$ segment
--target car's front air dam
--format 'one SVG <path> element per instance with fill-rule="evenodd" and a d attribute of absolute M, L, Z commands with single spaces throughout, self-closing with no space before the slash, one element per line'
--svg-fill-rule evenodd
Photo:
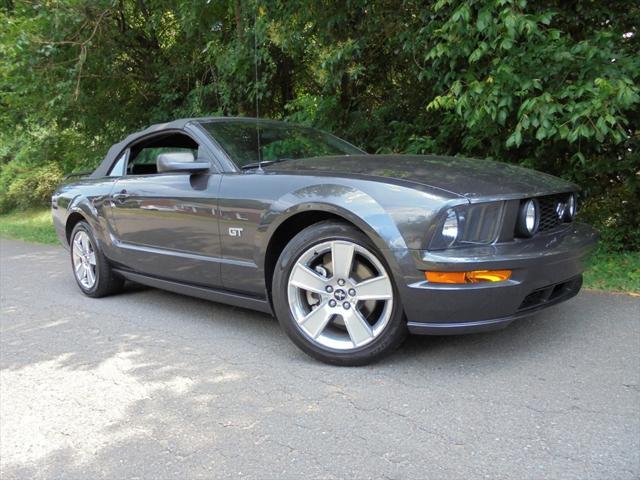
<path fill-rule="evenodd" d="M 476 332 L 502 328 L 517 319 L 568 299 L 576 295 L 581 287 L 585 262 L 597 242 L 597 233 L 591 226 L 576 223 L 558 232 L 538 236 L 534 239 L 520 240 L 500 245 L 432 251 L 414 251 L 414 259 L 420 271 L 512 270 L 512 277 L 507 281 L 463 284 L 441 284 L 424 281 L 413 282 L 400 289 L 410 333 L 443 335 Z"/>

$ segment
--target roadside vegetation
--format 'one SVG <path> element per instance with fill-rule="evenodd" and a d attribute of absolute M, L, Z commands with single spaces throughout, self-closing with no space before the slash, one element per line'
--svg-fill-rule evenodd
<path fill-rule="evenodd" d="M 589 289 L 628 293 L 640 295 L 640 252 L 634 252 L 614 253 L 608 252 L 601 248 L 596 251 L 590 262 L 589 267 L 584 276 L 585 281 L 584 286 Z"/>
<path fill-rule="evenodd" d="M 16 211 L 10 213 L 0 214 L 0 236 L 8 238 L 47 244 L 58 244 L 57 236 L 54 229 L 50 210 L 39 209 L 35 210 Z"/>
<path fill-rule="evenodd" d="M 443 154 L 492 159 L 533 168 L 571 180 L 581 187 L 580 218 L 594 225 L 602 233 L 597 265 L 617 275 L 601 275 L 595 286 L 617 289 L 617 277 L 632 285 L 640 244 L 640 4 L 623 0 L 597 2 L 550 0 L 388 0 L 380 1 L 224 0 L 212 2 L 185 0 L 7 0 L 0 5 L 0 194 L 1 234 L 23 236 L 33 228 L 33 240 L 49 238 L 36 210 L 45 206 L 66 173 L 89 170 L 98 163 L 112 143 L 149 124 L 189 116 L 227 115 L 254 116 L 258 100 L 261 116 L 306 124 L 329 130 L 373 153 Z"/>

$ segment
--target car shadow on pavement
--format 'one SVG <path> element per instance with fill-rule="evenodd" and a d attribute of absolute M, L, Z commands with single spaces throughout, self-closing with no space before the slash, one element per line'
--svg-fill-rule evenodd
<path fill-rule="evenodd" d="M 64 368 L 92 368 L 118 351 L 121 345 L 148 340 L 171 349 L 171 337 L 181 335 L 185 327 L 199 332 L 199 340 L 206 343 L 205 350 L 229 339 L 239 342 L 241 347 L 261 352 L 269 351 L 287 361 L 329 368 L 308 357 L 289 342 L 272 316 L 237 307 L 233 307 L 163 291 L 128 282 L 125 291 L 119 295 L 96 300 L 77 295 L 78 308 L 74 309 L 56 305 L 49 307 L 45 318 L 38 318 L 34 315 L 18 315 L 5 329 L 7 333 L 20 338 L 21 354 L 6 354 L 0 356 L 0 369 L 18 369 L 32 364 L 56 359 Z M 530 317 L 519 320 L 504 329 L 485 333 L 454 336 L 410 336 L 398 350 L 377 364 L 366 368 L 384 368 L 388 365 L 457 361 L 457 352 L 463 350 L 478 361 L 482 359 L 493 369 L 495 360 L 514 356 L 521 357 L 529 351 L 542 353 L 554 345 L 554 339 L 571 334 L 576 322 L 564 318 L 572 305 L 568 303 Z M 62 288 L 74 288 L 73 280 L 66 279 Z M 10 306 L 3 309 L 5 314 L 17 313 Z M 43 335 L 47 338 L 47 348 L 40 348 Z M 242 348 L 236 354 L 242 357 Z"/>
<path fill-rule="evenodd" d="M 444 477 L 465 477 L 477 471 L 493 477 L 504 473 L 500 465 L 518 464 L 518 458 L 496 449 L 489 439 L 510 437 L 516 453 L 535 442 L 539 405 L 527 405 L 532 383 L 563 382 L 566 375 L 554 378 L 553 367 L 565 353 L 567 343 L 582 341 L 589 331 L 581 320 L 587 309 L 598 309 L 598 303 L 569 302 L 496 332 L 456 337 L 410 337 L 403 347 L 380 363 L 360 368 L 340 368 L 321 364 L 294 348 L 271 316 L 160 291 L 132 286 L 122 295 L 96 300 L 70 294 L 65 303 L 41 308 L 3 303 L 2 350 L 0 356 L 3 383 L 2 478 L 172 478 L 227 477 L 272 478 L 370 476 L 422 479 L 437 457 Z M 557 457 L 544 457 L 557 474 L 577 466 L 560 445 Z M 74 288 L 73 280 L 62 280 L 51 286 L 53 295 Z M 495 415 L 515 420 L 524 433 L 512 438 L 512 420 L 496 425 Z M 576 428 L 573 416 L 556 417 L 562 429 Z M 569 358 L 562 367 L 579 369 L 586 360 Z M 589 425 L 575 432 L 576 438 L 592 438 Z M 366 452 L 366 462 L 354 464 L 353 451 Z M 467 433 L 470 425 L 484 434 Z M 429 408 L 446 403 L 447 408 Z M 556 436 L 555 426 L 547 435 Z"/>

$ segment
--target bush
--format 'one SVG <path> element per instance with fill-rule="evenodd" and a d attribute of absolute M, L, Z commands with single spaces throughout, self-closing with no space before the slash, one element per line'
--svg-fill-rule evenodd
<path fill-rule="evenodd" d="M 52 193 L 63 180 L 63 172 L 56 164 L 52 164 L 36 167 L 21 166 L 10 163 L 3 166 L 0 171 L 0 214 L 15 209 L 27 209 L 33 207 L 49 205 Z"/>
<path fill-rule="evenodd" d="M 593 225 L 599 230 L 601 249 L 608 251 L 640 251 L 640 216 L 638 210 L 640 203 L 640 190 L 627 183 L 611 183 L 610 188 L 604 191 L 586 198 L 579 212 L 579 219 Z"/>

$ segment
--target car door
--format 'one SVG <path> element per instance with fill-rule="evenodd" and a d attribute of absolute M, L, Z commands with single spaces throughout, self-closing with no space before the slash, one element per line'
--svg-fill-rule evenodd
<path fill-rule="evenodd" d="M 140 273 L 160 278 L 198 285 L 213 287 L 220 286 L 220 263 L 221 249 L 217 213 L 218 193 L 221 175 L 215 171 L 215 165 L 206 150 L 194 140 L 182 134 L 150 139 L 131 146 L 125 174 L 117 180 L 111 193 L 109 219 L 116 249 L 116 261 L 125 267 Z M 212 161 L 212 170 L 206 173 L 157 172 L 155 162 L 159 153 L 193 151 L 195 159 Z"/>

